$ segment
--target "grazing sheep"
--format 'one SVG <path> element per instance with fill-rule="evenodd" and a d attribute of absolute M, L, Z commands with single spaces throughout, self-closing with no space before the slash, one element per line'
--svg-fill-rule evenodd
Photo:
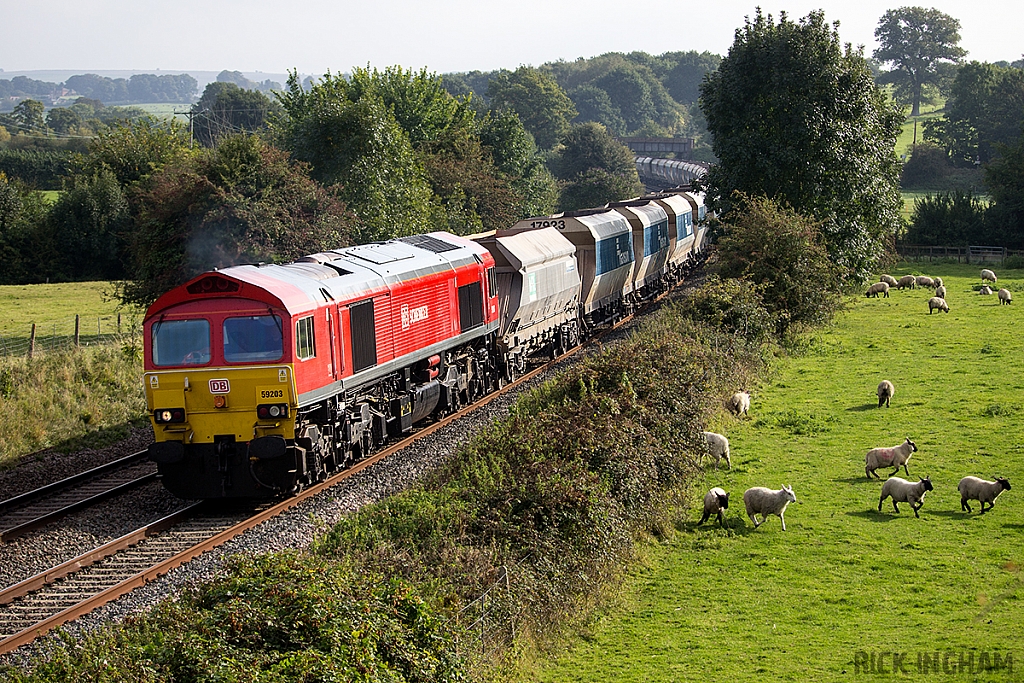
<path fill-rule="evenodd" d="M 948 313 L 949 309 L 948 305 L 943 298 L 936 296 L 929 299 L 928 303 L 929 307 L 929 315 L 936 309 Z"/>
<path fill-rule="evenodd" d="M 913 483 L 901 478 L 894 477 L 889 479 L 883 484 L 878 509 L 881 513 L 883 501 L 891 495 L 894 509 L 899 514 L 898 502 L 909 503 L 914 510 L 915 516 L 919 518 L 918 510 L 923 506 L 923 500 L 926 492 L 934 490 L 929 476 L 919 480 L 919 482 Z"/>
<path fill-rule="evenodd" d="M 958 489 L 961 495 L 961 503 L 962 511 L 973 512 L 968 503 L 969 500 L 978 500 L 981 504 L 981 513 L 985 513 L 985 504 L 989 503 L 989 510 L 994 506 L 994 501 L 1002 491 L 1012 489 L 1007 478 L 997 477 L 995 481 L 988 481 L 972 476 L 966 476 L 959 482 Z"/>
<path fill-rule="evenodd" d="M 728 503 L 729 493 L 718 487 L 714 487 L 704 496 L 703 514 L 698 524 L 699 525 L 707 521 L 712 514 L 717 514 L 718 519 L 720 526 L 724 527 L 724 515 L 723 510 L 728 509 Z"/>
<path fill-rule="evenodd" d="M 895 391 L 894 386 L 889 380 L 884 380 L 877 386 L 878 405 L 879 409 L 883 404 L 888 408 L 890 404 L 890 400 L 894 395 Z"/>
<path fill-rule="evenodd" d="M 715 460 L 715 468 L 718 469 L 720 461 L 724 457 L 730 470 L 731 468 L 730 449 L 728 441 L 726 437 L 720 434 L 712 432 L 702 432 L 707 442 L 710 454 Z"/>
<path fill-rule="evenodd" d="M 912 275 L 907 275 L 900 278 L 900 279 L 897 283 L 897 288 L 901 290 L 907 288 L 914 289 L 916 286 L 916 278 Z"/>
<path fill-rule="evenodd" d="M 933 280 L 936 287 L 939 287 L 944 285 L 943 281 L 942 281 L 941 277 L 934 277 Z"/>
<path fill-rule="evenodd" d="M 879 294 L 883 294 L 885 299 L 886 298 L 890 297 L 888 292 L 890 285 L 884 282 L 879 282 L 871 285 L 867 290 L 865 296 L 869 297 L 873 296 L 877 299 Z"/>
<path fill-rule="evenodd" d="M 979 293 L 981 295 L 991 295 L 993 292 L 991 288 L 989 286 L 985 285 L 980 288 Z"/>
<path fill-rule="evenodd" d="M 946 288 L 942 285 L 937 285 L 935 292 L 935 296 L 944 299 L 946 295 Z"/>
<path fill-rule="evenodd" d="M 795 494 L 791 487 L 785 485 L 782 489 L 776 491 L 763 487 L 754 487 L 747 490 L 743 496 L 747 515 L 751 520 L 756 528 L 765 522 L 769 514 L 780 516 L 783 531 L 785 531 L 784 511 L 790 502 L 796 502 Z M 756 518 L 757 513 L 762 515 L 762 521 L 758 522 Z"/>
<path fill-rule="evenodd" d="M 896 468 L 889 476 L 895 475 L 902 466 L 909 477 L 907 465 L 912 453 L 917 451 L 916 444 L 907 437 L 905 442 L 896 447 L 886 448 L 875 448 L 868 451 L 865 458 L 866 464 L 865 471 L 868 478 L 874 475 L 877 479 L 881 479 L 875 472 L 876 468 L 892 466 Z"/>
<path fill-rule="evenodd" d="M 916 285 L 919 287 L 924 287 L 933 288 L 936 286 L 933 279 L 927 276 L 916 276 Z"/>
<path fill-rule="evenodd" d="M 879 281 L 887 284 L 891 287 L 896 287 L 898 283 L 895 278 L 886 274 L 880 276 Z"/>
<path fill-rule="evenodd" d="M 981 278 L 983 281 L 989 281 L 993 283 L 997 282 L 997 277 L 995 273 L 991 270 L 985 269 L 981 269 Z"/>
<path fill-rule="evenodd" d="M 998 297 L 1001 305 L 1005 304 L 1009 306 L 1012 302 L 1012 293 L 1008 290 L 1003 288 L 998 291 Z"/>
<path fill-rule="evenodd" d="M 748 414 L 750 405 L 750 394 L 746 391 L 741 391 L 732 395 L 726 403 L 727 408 L 738 417 L 744 414 Z"/>

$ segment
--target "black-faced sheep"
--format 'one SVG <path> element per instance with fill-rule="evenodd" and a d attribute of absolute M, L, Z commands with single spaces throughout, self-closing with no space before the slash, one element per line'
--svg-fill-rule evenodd
<path fill-rule="evenodd" d="M 914 510 L 915 516 L 919 518 L 918 510 L 922 507 L 925 493 L 934 489 L 929 476 L 915 483 L 896 477 L 888 479 L 883 485 L 877 511 L 882 512 L 882 502 L 891 495 L 894 509 L 899 514 L 898 502 L 909 503 Z"/>
<path fill-rule="evenodd" d="M 944 299 L 946 295 L 947 289 L 942 285 L 937 285 L 935 291 L 935 296 Z"/>
<path fill-rule="evenodd" d="M 865 469 L 866 475 L 869 479 L 873 475 L 880 480 L 880 478 L 875 472 L 876 468 L 894 466 L 894 470 L 889 476 L 896 474 L 901 466 L 909 477 L 907 464 L 912 454 L 917 451 L 916 444 L 907 437 L 905 442 L 896 447 L 886 448 L 875 448 L 868 451 L 865 458 L 866 464 Z"/>
<path fill-rule="evenodd" d="M 987 269 L 981 269 L 981 278 L 983 282 L 988 281 L 993 283 L 997 282 L 997 277 L 995 273 L 991 270 Z"/>
<path fill-rule="evenodd" d="M 738 417 L 745 414 L 748 414 L 750 405 L 750 394 L 746 391 L 741 391 L 732 395 L 726 403 L 727 408 Z"/>
<path fill-rule="evenodd" d="M 1007 289 L 1003 288 L 998 291 L 998 297 L 1001 305 L 1005 304 L 1009 306 L 1012 302 L 1012 293 Z"/>
<path fill-rule="evenodd" d="M 994 292 L 992 290 L 989 286 L 985 285 L 980 288 L 979 293 L 981 295 L 990 295 Z"/>
<path fill-rule="evenodd" d="M 796 502 L 795 494 L 791 487 L 785 485 L 779 490 L 773 490 L 763 487 L 754 487 L 747 490 L 744 494 L 744 501 L 747 514 L 756 528 L 765 522 L 769 514 L 780 516 L 783 531 L 785 531 L 784 511 L 790 502 Z M 762 514 L 761 522 L 757 521 L 756 514 Z"/>
<path fill-rule="evenodd" d="M 989 511 L 994 505 L 994 501 L 1002 491 L 1012 489 L 1007 478 L 999 477 L 994 481 L 988 481 L 972 476 L 966 476 L 959 482 L 958 489 L 961 495 L 961 503 L 962 511 L 971 512 L 972 510 L 968 503 L 969 500 L 978 500 L 981 504 L 981 513 L 986 513 L 985 504 L 989 503 Z"/>
<path fill-rule="evenodd" d="M 891 287 L 896 287 L 898 284 L 897 280 L 893 277 L 887 274 L 880 275 L 879 281 L 887 284 Z"/>
<path fill-rule="evenodd" d="M 867 290 L 865 296 L 878 298 L 879 294 L 883 294 L 885 299 L 889 297 L 889 285 L 884 282 L 879 282 L 871 285 Z"/>
<path fill-rule="evenodd" d="M 707 442 L 710 454 L 715 460 L 715 469 L 718 469 L 720 461 L 724 458 L 728 466 L 731 470 L 730 449 L 728 439 L 723 435 L 712 432 L 702 432 Z"/>
<path fill-rule="evenodd" d="M 728 509 L 728 502 L 729 494 L 719 487 L 714 487 L 708 491 L 704 498 L 703 510 L 703 514 L 698 524 L 702 524 L 709 519 L 712 514 L 717 514 L 718 519 L 720 526 L 724 527 L 724 515 L 723 510 Z"/>
<path fill-rule="evenodd" d="M 948 313 L 949 309 L 948 305 L 944 299 L 937 296 L 930 298 L 928 302 L 930 315 L 934 310 L 939 310 Z"/>
<path fill-rule="evenodd" d="M 883 404 L 888 408 L 890 405 L 890 401 L 895 392 L 894 385 L 888 380 L 884 380 L 877 386 L 878 405 L 879 409 Z"/>
<path fill-rule="evenodd" d="M 907 288 L 914 289 L 916 286 L 916 278 L 912 275 L 907 275 L 900 278 L 900 279 L 897 283 L 897 288 L 901 290 Z"/>
<path fill-rule="evenodd" d="M 920 287 L 924 287 L 933 288 L 936 286 L 933 279 L 930 277 L 921 275 L 916 277 L 916 285 Z"/>

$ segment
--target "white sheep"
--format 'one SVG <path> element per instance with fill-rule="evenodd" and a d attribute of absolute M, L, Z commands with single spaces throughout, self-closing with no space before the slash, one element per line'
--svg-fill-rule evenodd
<path fill-rule="evenodd" d="M 989 286 L 985 285 L 980 288 L 979 293 L 981 295 L 990 295 L 994 292 L 992 290 Z"/>
<path fill-rule="evenodd" d="M 887 274 L 880 275 L 879 281 L 887 284 L 891 287 L 896 287 L 898 284 L 897 280 L 893 277 Z"/>
<path fill-rule="evenodd" d="M 981 269 L 981 277 L 982 281 L 989 281 L 993 283 L 997 282 L 997 277 L 995 273 L 991 270 L 987 269 Z"/>
<path fill-rule="evenodd" d="M 948 313 L 949 309 L 948 305 L 944 299 L 937 296 L 930 298 L 928 302 L 930 315 L 935 309 Z"/>
<path fill-rule="evenodd" d="M 796 502 L 796 497 L 791 487 L 784 485 L 782 489 L 776 491 L 763 487 L 754 487 L 747 490 L 743 496 L 747 515 L 751 520 L 756 528 L 765 522 L 769 514 L 779 516 L 782 523 L 782 530 L 786 531 L 784 512 L 790 502 Z M 762 515 L 762 519 L 759 523 L 756 518 L 757 513 Z"/>
<path fill-rule="evenodd" d="M 867 290 L 865 296 L 878 298 L 879 294 L 883 294 L 885 299 L 889 297 L 888 291 L 890 286 L 885 282 L 879 282 L 871 285 Z"/>
<path fill-rule="evenodd" d="M 712 514 L 717 514 L 718 519 L 720 526 L 725 527 L 723 510 L 728 509 L 728 501 L 729 493 L 718 487 L 714 487 L 708 491 L 704 498 L 703 510 L 703 514 L 698 524 L 702 524 L 707 521 Z"/>
<path fill-rule="evenodd" d="M 894 385 L 888 380 L 884 380 L 877 387 L 878 405 L 879 409 L 884 403 L 886 407 L 889 407 L 891 398 L 894 397 L 895 392 Z"/>
<path fill-rule="evenodd" d="M 933 279 L 927 276 L 922 275 L 916 277 L 916 285 L 920 287 L 924 287 L 933 288 L 936 286 Z"/>
<path fill-rule="evenodd" d="M 989 510 L 994 506 L 994 501 L 1002 491 L 1012 489 L 1007 478 L 997 477 L 995 481 L 988 481 L 972 476 L 966 476 L 959 482 L 958 489 L 961 495 L 961 503 L 962 511 L 973 512 L 968 503 L 969 500 L 978 500 L 981 504 L 981 512 L 985 513 L 985 504 L 989 503 Z"/>
<path fill-rule="evenodd" d="M 914 510 L 915 516 L 919 518 L 918 510 L 922 507 L 925 493 L 934 489 L 929 476 L 914 483 L 898 477 L 892 477 L 883 484 L 877 511 L 882 512 L 882 502 L 891 495 L 894 509 L 899 514 L 898 502 L 909 503 Z"/>
<path fill-rule="evenodd" d="M 881 479 L 875 472 L 876 468 L 892 466 L 896 468 L 889 476 L 895 475 L 902 466 L 909 477 L 907 464 L 912 454 L 917 451 L 916 444 L 907 437 L 905 442 L 896 447 L 886 448 L 873 448 L 866 453 L 865 462 L 866 462 L 865 471 L 868 478 L 874 475 L 877 479 Z"/>
<path fill-rule="evenodd" d="M 914 289 L 916 286 L 916 278 L 912 275 L 908 275 L 901 277 L 897 284 L 897 288 L 901 290 L 907 288 Z"/>
<path fill-rule="evenodd" d="M 944 299 L 946 295 L 947 289 L 942 285 L 937 285 L 935 292 L 935 296 Z"/>
<path fill-rule="evenodd" d="M 746 391 L 741 391 L 732 395 L 726 403 L 727 408 L 738 417 L 744 414 L 748 414 L 750 405 L 750 394 Z"/>
<path fill-rule="evenodd" d="M 936 287 L 939 287 L 944 285 L 943 281 L 942 281 L 941 277 L 935 277 L 934 276 L 933 281 Z"/>
<path fill-rule="evenodd" d="M 724 458 L 730 470 L 731 468 L 730 449 L 728 439 L 723 435 L 712 432 L 702 432 L 707 442 L 710 454 L 715 460 L 715 468 L 718 469 L 720 461 Z"/>
<path fill-rule="evenodd" d="M 1012 293 L 1007 289 L 1003 288 L 998 290 L 998 297 L 1001 305 L 1005 304 L 1009 306 L 1012 302 Z"/>

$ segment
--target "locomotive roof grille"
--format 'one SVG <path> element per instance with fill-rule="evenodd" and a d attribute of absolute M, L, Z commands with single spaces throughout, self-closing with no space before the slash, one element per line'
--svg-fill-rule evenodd
<path fill-rule="evenodd" d="M 428 250 L 435 253 L 442 253 L 448 251 L 459 249 L 460 247 L 428 235 L 410 235 L 412 236 L 402 237 L 397 240 L 410 245 Z"/>

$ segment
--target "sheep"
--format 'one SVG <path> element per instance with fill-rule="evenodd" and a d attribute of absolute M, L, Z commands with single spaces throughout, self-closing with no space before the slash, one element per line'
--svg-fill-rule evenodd
<path fill-rule="evenodd" d="M 944 285 L 943 281 L 942 281 L 941 277 L 934 277 L 933 280 L 934 284 L 936 287 L 940 287 Z"/>
<path fill-rule="evenodd" d="M 912 275 L 908 275 L 901 277 L 897 284 L 897 288 L 901 290 L 907 288 L 914 289 L 916 286 L 916 278 Z"/>
<path fill-rule="evenodd" d="M 877 299 L 879 294 L 883 294 L 885 299 L 889 297 L 888 291 L 890 286 L 884 282 L 879 282 L 871 285 L 867 290 L 865 296 L 869 297 L 873 296 Z"/>
<path fill-rule="evenodd" d="M 786 531 L 784 512 L 790 502 L 796 502 L 796 497 L 791 487 L 784 485 L 782 489 L 776 491 L 763 487 L 754 487 L 747 490 L 743 496 L 747 515 L 757 528 L 767 520 L 767 516 L 771 514 L 779 516 L 782 523 L 782 530 Z M 759 512 L 762 516 L 762 521 L 758 523 L 756 516 Z"/>
<path fill-rule="evenodd" d="M 991 288 L 989 286 L 985 285 L 980 288 L 979 293 L 981 295 L 991 295 L 993 292 Z"/>
<path fill-rule="evenodd" d="M 707 442 L 710 454 L 715 460 L 715 468 L 718 469 L 719 464 L 723 457 L 727 463 L 728 468 L 731 469 L 730 449 L 728 439 L 724 436 L 720 434 L 712 432 L 702 432 Z"/>
<path fill-rule="evenodd" d="M 920 287 L 924 287 L 933 288 L 936 286 L 932 278 L 923 275 L 916 277 L 916 285 Z"/>
<path fill-rule="evenodd" d="M 702 524 L 709 519 L 712 514 L 717 514 L 718 519 L 720 526 L 725 527 L 723 510 L 728 509 L 728 502 L 729 494 L 721 488 L 715 487 L 708 491 L 704 498 L 703 513 L 698 525 Z"/>
<path fill-rule="evenodd" d="M 882 512 L 882 502 L 891 495 L 894 509 L 899 514 L 898 502 L 909 503 L 914 511 L 915 517 L 919 518 L 918 510 L 922 507 L 925 493 L 934 489 L 929 476 L 914 483 L 898 477 L 894 477 L 887 480 L 882 486 L 881 495 L 878 506 L 878 511 Z"/>
<path fill-rule="evenodd" d="M 748 414 L 750 405 L 750 394 L 746 391 L 741 391 L 732 395 L 726 403 L 727 408 L 738 417 L 744 414 Z"/>
<path fill-rule="evenodd" d="M 898 284 L 897 280 L 893 277 L 887 274 L 880 275 L 879 281 L 887 284 L 891 287 L 896 287 Z"/>
<path fill-rule="evenodd" d="M 890 400 L 894 395 L 895 391 L 894 386 L 889 380 L 884 380 L 877 386 L 878 405 L 879 409 L 883 404 L 888 408 L 890 404 Z"/>
<path fill-rule="evenodd" d="M 1012 489 L 1007 478 L 997 477 L 995 481 L 988 481 L 972 476 L 966 476 L 959 482 L 958 489 L 961 495 L 961 505 L 962 511 L 973 512 L 968 503 L 969 500 L 978 500 L 981 504 L 981 514 L 985 513 L 985 504 L 989 503 L 989 511 L 994 507 L 994 501 L 1003 491 Z"/>
<path fill-rule="evenodd" d="M 1012 302 L 1012 293 L 1007 289 L 1003 288 L 998 290 L 998 297 L 1001 305 L 1005 304 L 1009 306 Z"/>
<path fill-rule="evenodd" d="M 912 453 L 917 451 L 916 444 L 907 437 L 905 442 L 896 447 L 886 448 L 873 448 L 866 453 L 865 460 L 866 464 L 865 468 L 866 476 L 870 479 L 873 474 L 875 478 L 881 479 L 875 472 L 876 468 L 892 466 L 896 468 L 889 476 L 896 474 L 901 466 L 909 477 L 909 471 L 907 465 Z"/>
<path fill-rule="evenodd" d="M 944 299 L 946 295 L 946 288 L 942 285 L 937 285 L 935 292 L 936 297 Z"/>
<path fill-rule="evenodd" d="M 987 269 L 981 269 L 981 278 L 983 282 L 988 281 L 993 283 L 997 282 L 997 277 L 995 273 L 991 270 Z"/>
<path fill-rule="evenodd" d="M 936 309 L 948 313 L 949 309 L 948 305 L 943 298 L 936 296 L 929 299 L 928 303 L 929 307 L 929 315 Z"/>

